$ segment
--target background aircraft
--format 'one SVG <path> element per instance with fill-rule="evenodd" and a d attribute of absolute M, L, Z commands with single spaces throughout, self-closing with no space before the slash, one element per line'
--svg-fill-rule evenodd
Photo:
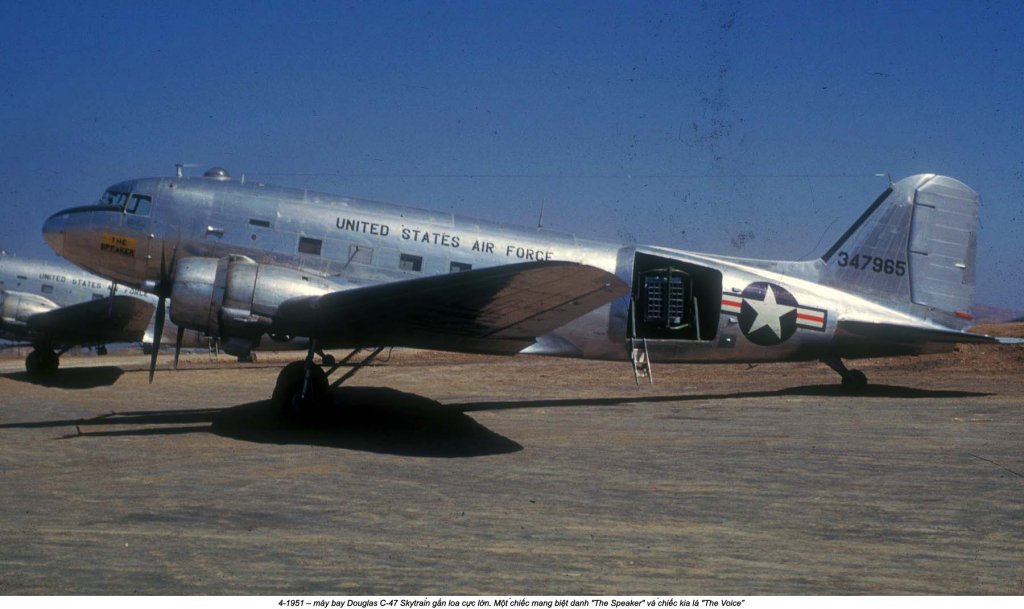
<path fill-rule="evenodd" d="M 44 238 L 58 254 L 101 275 L 159 296 L 157 322 L 168 299 L 174 323 L 219 337 L 228 353 L 246 355 L 263 333 L 311 338 L 307 358 L 283 369 L 273 395 L 286 408 L 303 409 L 326 395 L 328 375 L 312 359 L 326 347 L 376 348 L 402 346 L 503 354 L 522 352 L 571 357 L 631 360 L 637 377 L 650 375 L 651 362 L 744 362 L 820 359 L 841 374 L 844 386 L 858 389 L 867 382 L 862 372 L 846 369 L 841 358 L 904 355 L 951 349 L 955 342 L 993 342 L 993 338 L 964 332 L 972 323 L 978 194 L 955 179 L 930 174 L 911 176 L 889 186 L 822 257 L 807 261 L 760 261 L 702 254 L 663 247 L 603 243 L 553 231 L 516 227 L 426 210 L 236 180 L 218 167 L 199 177 L 144 178 L 111 185 L 98 204 L 67 209 L 51 216 L 44 225 Z"/>
<path fill-rule="evenodd" d="M 156 300 L 153 296 L 134 289 L 122 288 L 123 295 L 115 295 L 111 282 L 71 266 L 15 257 L 1 252 L 0 261 L 0 339 L 32 343 L 33 351 L 26 357 L 26 368 L 29 373 L 53 373 L 59 366 L 59 355 L 73 346 L 97 346 L 100 353 L 105 353 L 107 343 L 141 341 L 152 320 Z"/>
<path fill-rule="evenodd" d="M 154 312 L 158 300 L 156 296 L 133 288 L 117 286 L 113 282 L 70 265 L 8 255 L 5 251 L 0 251 L 0 308 L 3 316 L 0 320 L 0 340 L 32 343 L 34 350 L 26 360 L 26 369 L 32 373 L 53 372 L 59 365 L 59 354 L 74 346 L 95 346 L 100 354 L 106 354 L 106 344 L 120 342 L 139 342 L 144 352 L 152 353 L 156 323 Z M 110 312 L 94 302 L 107 299 L 112 293 L 149 302 L 150 317 L 141 335 L 136 335 L 136 322 L 131 323 L 131 330 L 121 331 L 112 319 L 113 329 L 104 321 Z M 256 348 L 275 350 L 305 349 L 308 345 L 306 340 L 265 336 Z M 183 332 L 181 344 L 184 348 L 218 349 L 218 341 L 197 330 Z M 52 311 L 87 302 L 94 303 L 82 306 L 77 313 L 69 313 L 65 310 L 49 317 L 32 318 L 39 313 Z M 162 339 L 175 338 L 178 327 L 165 321 L 162 330 Z M 117 306 L 124 307 L 126 302 L 119 298 Z M 92 328 L 98 322 L 100 327 Z"/>

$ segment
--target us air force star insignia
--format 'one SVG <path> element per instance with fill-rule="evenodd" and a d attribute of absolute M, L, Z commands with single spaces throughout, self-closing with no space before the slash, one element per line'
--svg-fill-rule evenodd
<path fill-rule="evenodd" d="M 794 296 L 786 289 L 778 285 L 765 282 L 755 282 L 747 286 L 739 296 L 729 293 L 723 294 L 722 311 L 738 315 L 740 328 L 744 335 L 753 343 L 764 346 L 777 345 L 789 339 L 796 331 L 798 327 L 821 331 L 825 330 L 827 311 L 799 305 Z"/>
<path fill-rule="evenodd" d="M 745 304 L 756 313 L 754 319 L 745 325 L 749 326 L 743 330 L 747 335 L 754 334 L 765 328 L 770 331 L 770 336 L 774 336 L 776 341 L 786 340 L 795 328 L 795 323 L 790 323 L 789 316 L 795 312 L 796 307 L 778 303 L 773 287 L 769 284 L 765 289 L 764 299 L 760 301 L 753 299 L 746 299 Z M 786 334 L 784 337 L 782 326 L 783 318 L 786 318 Z M 741 325 L 744 321 L 744 317 L 750 317 L 741 313 Z M 772 340 L 768 334 L 765 335 L 768 340 Z"/>

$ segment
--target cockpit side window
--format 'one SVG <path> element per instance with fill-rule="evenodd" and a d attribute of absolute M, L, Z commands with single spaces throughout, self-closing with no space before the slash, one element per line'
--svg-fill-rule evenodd
<path fill-rule="evenodd" d="M 151 196 L 135 194 L 132 197 L 126 208 L 127 213 L 134 214 L 141 216 L 147 216 L 150 214 L 151 206 Z"/>

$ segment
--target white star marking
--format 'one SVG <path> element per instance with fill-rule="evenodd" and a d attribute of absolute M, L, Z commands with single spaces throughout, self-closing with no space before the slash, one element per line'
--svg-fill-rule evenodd
<path fill-rule="evenodd" d="M 781 317 L 790 312 L 794 311 L 797 307 L 777 304 L 775 293 L 770 285 L 767 286 L 764 300 L 760 301 L 752 299 L 746 299 L 746 301 L 755 311 L 757 315 L 747 333 L 752 333 L 764 327 L 768 327 L 780 340 L 782 338 Z"/>

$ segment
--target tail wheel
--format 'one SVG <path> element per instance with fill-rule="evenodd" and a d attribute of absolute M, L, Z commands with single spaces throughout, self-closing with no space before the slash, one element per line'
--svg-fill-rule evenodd
<path fill-rule="evenodd" d="M 860 370 L 852 369 L 842 376 L 842 386 L 844 390 L 851 392 L 858 392 L 862 391 L 867 387 L 868 383 L 866 375 Z"/>

